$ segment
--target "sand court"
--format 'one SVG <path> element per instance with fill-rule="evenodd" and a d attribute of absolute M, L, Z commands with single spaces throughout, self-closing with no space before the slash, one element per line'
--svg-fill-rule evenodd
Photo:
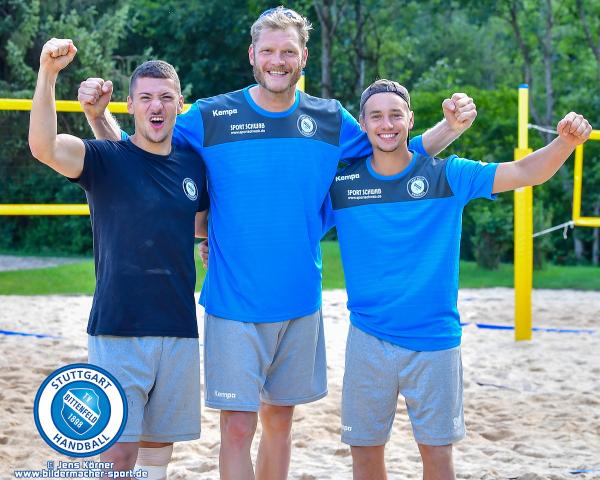
<path fill-rule="evenodd" d="M 512 327 L 514 302 L 512 289 L 460 290 L 459 302 L 464 328 L 462 353 L 464 366 L 466 438 L 455 447 L 455 462 L 458 479 L 600 479 L 600 292 L 536 290 L 533 294 L 535 332 L 533 342 L 514 343 L 512 330 L 481 328 L 476 324 Z M 62 365 L 86 361 L 87 338 L 85 332 L 92 297 L 82 296 L 0 296 L 0 330 L 19 334 L 0 334 L 0 479 L 14 478 L 13 470 L 42 470 L 50 460 L 55 462 L 72 460 L 51 450 L 38 435 L 33 418 L 33 402 L 37 389 L 46 376 Z M 298 407 L 294 418 L 293 445 L 290 479 L 351 479 L 350 449 L 339 441 L 341 391 L 347 328 L 346 293 L 341 290 L 324 292 L 324 315 L 328 358 L 329 396 L 317 402 Z M 169 472 L 169 479 L 218 479 L 218 411 L 203 407 L 202 439 L 177 445 Z M 404 403 L 400 399 L 393 432 L 386 454 L 391 479 L 420 479 L 420 461 L 407 418 Z"/>

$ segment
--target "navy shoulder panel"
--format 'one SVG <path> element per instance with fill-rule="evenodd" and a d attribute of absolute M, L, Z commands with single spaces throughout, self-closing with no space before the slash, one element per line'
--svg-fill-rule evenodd
<path fill-rule="evenodd" d="M 367 167 L 366 163 L 369 159 L 362 160 L 342 169 L 335 178 L 330 191 L 334 210 L 371 204 L 406 202 L 437 199 L 454 196 L 447 179 L 446 172 L 447 159 L 434 158 L 418 155 L 412 168 L 407 174 L 395 179 L 383 179 L 373 176 Z"/>
<path fill-rule="evenodd" d="M 244 90 L 239 90 L 198 101 L 198 107 L 201 113 L 204 127 L 204 147 L 209 147 L 221 144 L 239 141 L 259 139 L 286 138 L 303 138 L 325 142 L 335 146 L 339 146 L 339 136 L 341 125 L 341 114 L 337 101 L 313 97 L 301 92 L 298 106 L 291 114 L 283 116 L 271 116 L 262 114 L 250 105 L 245 97 Z"/>

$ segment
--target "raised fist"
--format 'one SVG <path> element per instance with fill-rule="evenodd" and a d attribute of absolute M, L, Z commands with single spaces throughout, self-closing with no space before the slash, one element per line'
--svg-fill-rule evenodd
<path fill-rule="evenodd" d="M 80 84 L 78 91 L 78 99 L 82 107 L 87 118 L 91 120 L 98 118 L 102 116 L 111 98 L 113 90 L 113 85 L 111 81 L 106 81 L 101 78 L 88 78 Z"/>
<path fill-rule="evenodd" d="M 76 54 L 77 50 L 71 39 L 62 39 L 52 38 L 43 46 L 40 58 L 40 70 L 45 70 L 52 73 L 57 73 L 66 67 L 72 61 Z"/>
<path fill-rule="evenodd" d="M 442 106 L 445 119 L 453 130 L 459 133 L 461 133 L 471 127 L 477 115 L 476 107 L 473 101 L 474 100 L 464 93 L 454 93 L 452 97 L 443 101 Z"/>
<path fill-rule="evenodd" d="M 587 141 L 592 131 L 592 127 L 584 117 L 574 112 L 570 112 L 557 124 L 557 131 L 559 138 L 566 142 L 572 146 L 577 146 Z"/>

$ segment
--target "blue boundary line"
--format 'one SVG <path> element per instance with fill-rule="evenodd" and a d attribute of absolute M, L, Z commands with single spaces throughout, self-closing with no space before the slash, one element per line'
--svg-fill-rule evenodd
<path fill-rule="evenodd" d="M 0 330 L 0 335 L 12 336 L 16 336 L 33 337 L 42 339 L 45 338 L 56 339 L 60 339 L 61 337 L 54 336 L 42 334 L 28 333 L 24 332 L 12 331 L 4 330 Z"/>
<path fill-rule="evenodd" d="M 572 470 L 568 472 L 573 475 L 587 473 L 600 472 L 600 467 L 597 468 L 583 469 Z"/>
<path fill-rule="evenodd" d="M 566 329 L 560 328 L 538 327 L 533 327 L 532 330 L 535 331 L 555 333 L 565 333 L 588 334 L 593 334 L 597 331 L 593 329 Z M 481 323 L 465 322 L 461 322 L 461 326 L 474 325 L 481 329 L 504 330 L 514 330 L 515 326 L 505 325 L 498 325 Z"/>

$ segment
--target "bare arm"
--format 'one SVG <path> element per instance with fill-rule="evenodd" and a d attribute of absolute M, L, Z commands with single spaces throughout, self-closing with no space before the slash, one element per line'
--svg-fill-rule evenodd
<path fill-rule="evenodd" d="M 450 99 L 445 99 L 442 104 L 444 119 L 436 125 L 428 130 L 422 135 L 423 145 L 426 151 L 433 156 L 438 154 L 453 142 L 465 131 L 472 125 L 477 115 L 476 107 L 472 98 L 463 93 L 454 93 Z"/>
<path fill-rule="evenodd" d="M 84 111 L 87 120 L 96 138 L 100 139 L 121 140 L 120 128 L 116 120 L 108 110 L 107 107 L 110 101 L 113 89 L 112 81 L 106 81 L 101 78 L 88 78 L 80 84 L 78 91 L 78 99 Z"/>
<path fill-rule="evenodd" d="M 588 121 L 581 115 L 571 112 L 560 121 L 557 126 L 558 137 L 546 146 L 528 155 L 520 161 L 501 163 L 497 168 L 493 186 L 493 193 L 498 193 L 526 186 L 537 185 L 543 183 L 553 176 L 564 163 L 578 145 L 582 144 L 589 138 L 592 128 Z"/>
<path fill-rule="evenodd" d="M 55 102 L 55 86 L 58 73 L 72 61 L 77 51 L 71 40 L 53 38 L 44 45 L 40 58 L 40 67 L 31 110 L 29 136 L 29 144 L 33 156 L 41 162 L 49 166 L 59 173 L 70 178 L 76 178 L 80 176 L 83 168 L 85 153 L 85 147 L 82 140 L 70 135 L 57 135 L 57 120 Z"/>
<path fill-rule="evenodd" d="M 198 244 L 198 250 L 204 269 L 208 268 L 208 262 L 209 252 L 208 239 L 207 239 L 202 242 Z"/>
<path fill-rule="evenodd" d="M 195 238 L 208 238 L 208 214 L 209 210 L 205 210 L 197 213 L 195 217 Z"/>

